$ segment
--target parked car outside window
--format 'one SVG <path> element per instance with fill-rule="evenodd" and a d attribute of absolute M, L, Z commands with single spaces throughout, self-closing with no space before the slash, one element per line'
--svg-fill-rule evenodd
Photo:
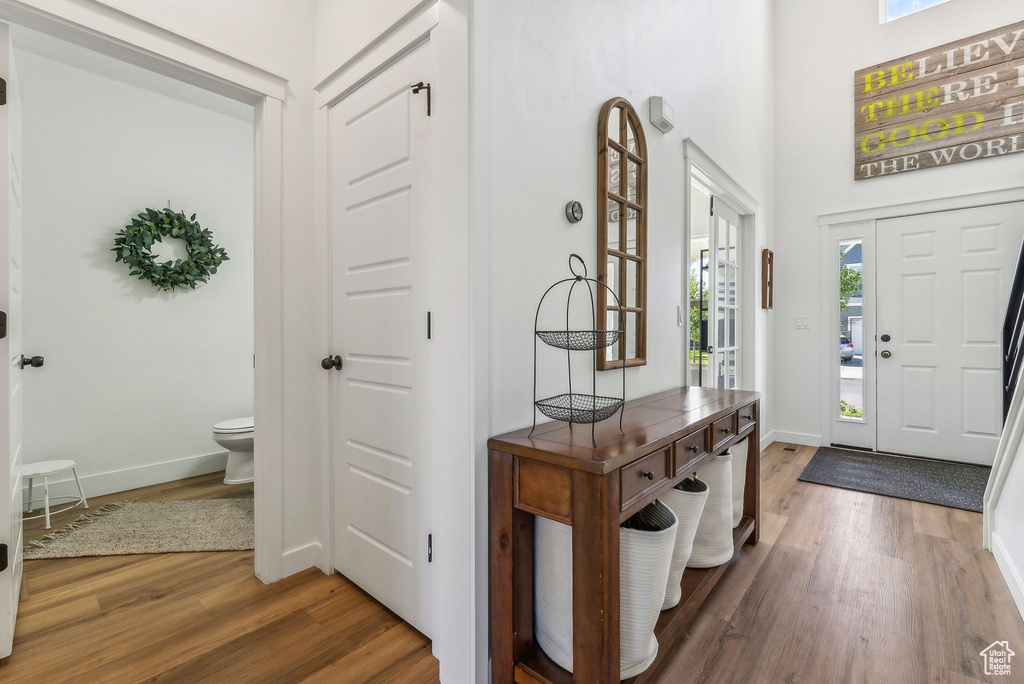
<path fill-rule="evenodd" d="M 854 355 L 854 346 L 850 339 L 846 335 L 841 335 L 840 340 L 840 358 L 842 362 L 852 361 Z"/>

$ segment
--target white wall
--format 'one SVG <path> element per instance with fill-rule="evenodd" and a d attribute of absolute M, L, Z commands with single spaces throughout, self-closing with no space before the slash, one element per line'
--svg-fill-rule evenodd
<path fill-rule="evenodd" d="M 179 93 L 170 79 L 143 71 L 146 87 L 101 74 L 120 73 L 123 64 L 77 47 L 61 55 L 73 64 L 91 63 L 94 72 L 18 49 L 16 54 L 23 104 L 23 186 L 24 352 L 46 356 L 44 368 L 25 372 L 24 441 L 26 463 L 57 458 L 75 458 L 87 495 L 92 496 L 223 469 L 226 452 L 211 439 L 210 427 L 221 420 L 253 415 L 253 107 L 225 100 L 216 111 L 202 105 L 208 94 L 186 85 Z M 146 207 L 163 208 L 169 199 L 175 208 L 196 214 L 231 257 L 207 285 L 185 293 L 166 294 L 132 277 L 110 250 L 115 232 Z"/>
<path fill-rule="evenodd" d="M 323 534 L 319 483 L 321 476 L 320 435 L 324 429 L 322 407 L 326 389 L 326 375 L 319 366 L 319 360 L 329 352 L 317 334 L 317 321 L 323 301 L 317 296 L 309 246 L 314 242 L 313 199 L 313 144 L 314 0 L 261 0 L 257 7 L 248 0 L 103 0 L 106 4 L 289 79 L 283 110 L 283 260 L 284 386 L 280 389 L 284 411 L 284 447 L 283 482 L 266 484 L 283 488 L 284 571 L 286 575 L 323 561 L 320 545 Z"/>
<path fill-rule="evenodd" d="M 612 96 L 625 96 L 644 120 L 650 163 L 648 366 L 627 370 L 626 391 L 630 398 L 680 385 L 685 328 L 677 326 L 676 309 L 683 301 L 686 278 L 682 266 L 685 179 L 682 140 L 689 136 L 761 204 L 754 253 L 770 244 L 773 180 L 773 122 L 772 19 L 770 2 L 705 0 L 685 3 L 663 0 L 629 4 L 609 0 L 535 1 L 489 3 L 475 26 L 476 94 L 474 181 L 484 197 L 474 216 L 474 239 L 488 242 L 484 253 L 490 268 L 474 282 L 474 296 L 486 296 L 486 351 L 476 370 L 486 375 L 488 416 L 481 433 L 498 434 L 528 425 L 532 420 L 533 316 L 538 299 L 548 285 L 567 274 L 566 259 L 571 251 L 584 256 L 592 273 L 596 271 L 597 126 L 600 107 Z M 486 653 L 486 468 L 484 441 L 478 441 L 477 555 L 477 649 Z M 649 124 L 648 97 L 661 94 L 674 107 L 676 128 L 665 136 Z M 564 219 L 564 205 L 573 198 L 582 201 L 587 218 L 573 226 Z M 598 383 L 616 383 L 619 373 L 603 373 Z M 764 330 L 765 315 L 758 309 L 759 330 Z M 556 360 L 551 374 L 563 373 Z M 764 349 L 764 333 L 756 343 Z"/>
<path fill-rule="evenodd" d="M 999 490 L 1001 494 L 997 498 L 991 510 L 986 510 L 986 515 L 992 517 L 987 522 L 991 529 L 991 549 L 1020 612 L 1024 617 L 1024 534 L 1021 530 L 1021 522 L 1024 518 L 1024 498 L 1019 494 L 1024 488 L 1024 442 L 1021 442 L 1014 453 L 1008 455 L 1009 462 L 1004 480 L 1000 484 Z M 993 477 L 1001 468 L 1002 454 L 993 469 Z"/>
<path fill-rule="evenodd" d="M 316 61 L 315 80 L 318 84 L 392 27 L 416 7 L 423 4 L 422 0 L 374 0 L 370 2 L 363 0 L 316 0 Z"/>
<path fill-rule="evenodd" d="M 1020 186 L 1024 177 L 1024 154 L 853 182 L 854 125 L 851 86 L 855 70 L 1024 19 L 1019 0 L 958 0 L 879 26 L 877 3 L 872 0 L 844 0 L 826 3 L 815 0 L 775 0 L 776 168 L 775 294 L 773 351 L 775 427 L 777 437 L 816 444 L 822 439 L 820 413 L 821 383 L 828 382 L 828 369 L 821 368 L 820 251 L 818 215 Z M 795 316 L 810 316 L 810 329 L 795 329 Z"/>

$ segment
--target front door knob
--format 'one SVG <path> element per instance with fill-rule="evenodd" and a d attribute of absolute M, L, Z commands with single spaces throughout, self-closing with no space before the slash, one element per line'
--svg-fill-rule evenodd
<path fill-rule="evenodd" d="M 343 366 L 343 361 L 341 355 L 336 355 L 332 357 L 327 357 L 322 360 L 321 365 L 323 369 L 328 370 L 334 369 L 339 371 Z"/>
<path fill-rule="evenodd" d="M 25 357 L 23 354 L 20 359 L 20 366 L 23 370 L 27 366 L 34 368 L 38 368 L 44 366 L 44 357 L 40 356 Z"/>
<path fill-rule="evenodd" d="M 881 358 L 887 359 L 891 357 L 892 355 L 891 351 L 887 350 L 883 350 L 880 354 Z"/>

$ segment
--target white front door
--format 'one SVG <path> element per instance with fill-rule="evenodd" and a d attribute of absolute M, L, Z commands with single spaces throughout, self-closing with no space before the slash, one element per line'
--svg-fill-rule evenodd
<path fill-rule="evenodd" d="M 3 455 L 0 472 L 0 558 L 0 658 L 10 655 L 20 592 L 22 568 L 22 498 L 21 475 L 22 461 L 21 442 L 22 401 L 21 338 L 21 181 L 20 108 L 9 26 L 0 23 L 0 75 L 6 82 L 7 104 L 0 106 L 0 160 L 0 187 L 4 188 L 0 193 L 0 310 L 6 314 L 6 330 L 0 342 L 0 358 L 9 359 L 7 364 L 0 363 L 0 385 L 8 389 L 0 393 L 0 451 Z"/>
<path fill-rule="evenodd" d="M 1001 327 L 1024 227 L 1024 203 L 1016 203 L 877 221 L 877 328 L 877 450 L 991 465 L 1002 427 L 1001 354 Z"/>
<path fill-rule="evenodd" d="M 434 182 L 437 158 L 434 120 L 427 115 L 428 91 L 413 92 L 412 84 L 432 82 L 435 71 L 433 47 L 428 41 L 330 108 L 328 118 L 330 153 L 330 222 L 332 273 L 332 346 L 344 361 L 341 369 L 332 372 L 332 449 L 334 488 L 334 567 L 427 636 L 432 634 L 428 549 L 431 515 L 429 504 L 432 432 L 429 418 L 432 400 L 428 322 L 430 282 L 442 264 L 431 258 L 438 250 Z"/>

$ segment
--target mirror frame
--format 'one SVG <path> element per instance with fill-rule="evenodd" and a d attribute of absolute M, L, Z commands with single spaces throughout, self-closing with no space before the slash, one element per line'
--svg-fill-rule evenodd
<path fill-rule="evenodd" d="M 627 337 L 625 328 L 618 344 L 618 359 L 610 360 L 605 352 L 597 355 L 597 369 L 602 371 L 628 367 L 646 365 L 647 349 L 646 303 L 647 281 L 648 162 L 646 140 L 641 120 L 633 107 L 625 98 L 616 97 L 607 101 L 601 109 L 598 134 L 598 262 L 597 267 L 598 279 L 608 286 L 608 261 L 610 256 L 619 258 L 622 266 L 614 288 L 623 307 L 609 306 L 607 290 L 598 287 L 597 300 L 598 307 L 597 318 L 603 326 L 607 325 L 609 311 L 620 311 L 620 324 L 624 329 L 628 313 L 636 313 L 636 352 L 634 357 L 626 359 Z M 614 202 L 625 209 L 625 216 L 620 211 L 618 244 L 623 250 L 609 249 L 609 204 Z M 635 306 L 627 306 L 627 263 L 631 261 L 637 265 Z M 636 252 L 630 255 L 626 239 L 628 215 L 632 210 L 636 215 Z M 627 199 L 625 189 L 628 183 L 628 162 L 634 162 L 637 170 L 635 202 Z M 618 188 L 610 187 L 612 150 L 618 154 Z M 618 141 L 626 140 L 628 126 L 632 127 L 636 149 L 630 150 Z M 609 137 L 609 120 L 614 110 L 618 111 L 618 131 L 611 131 L 615 139 Z"/>

